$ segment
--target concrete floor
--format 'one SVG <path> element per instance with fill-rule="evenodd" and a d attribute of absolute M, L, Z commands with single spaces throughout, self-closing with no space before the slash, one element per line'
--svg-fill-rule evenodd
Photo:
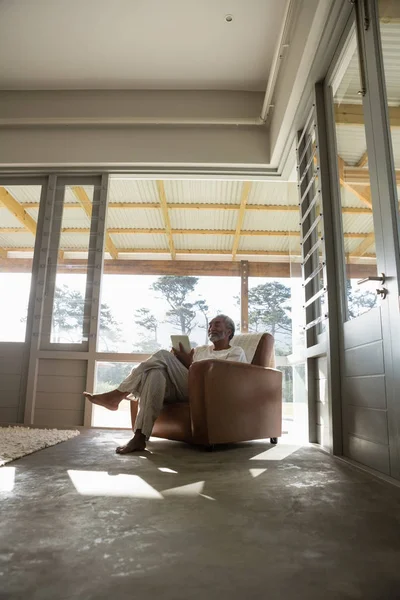
<path fill-rule="evenodd" d="M 151 453 L 122 457 L 114 454 L 115 445 L 128 438 L 125 431 L 90 431 L 72 440 L 8 464 L 15 469 L 15 485 L 12 491 L 0 493 L 0 599 L 60 600 L 70 598 L 88 600 L 146 598 L 168 600 L 282 599 L 287 600 L 374 599 L 391 600 L 400 598 L 400 489 L 349 467 L 313 448 L 253 442 L 209 453 L 177 443 L 158 440 L 150 443 Z"/>

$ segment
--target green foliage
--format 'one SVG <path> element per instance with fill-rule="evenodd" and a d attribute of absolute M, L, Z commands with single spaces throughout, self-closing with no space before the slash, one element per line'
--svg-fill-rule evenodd
<path fill-rule="evenodd" d="M 82 330 L 84 314 L 84 298 L 81 292 L 70 288 L 67 284 L 56 287 L 54 295 L 52 326 L 55 342 L 65 341 L 66 338 L 73 342 L 77 332 L 79 336 Z M 112 345 L 120 339 L 121 330 L 118 322 L 114 319 L 111 309 L 106 303 L 102 303 L 100 310 L 100 318 L 99 337 L 108 350 L 110 344 Z"/>
<path fill-rule="evenodd" d="M 132 369 L 132 365 L 128 363 L 99 363 L 97 370 L 96 393 L 102 393 L 116 388 L 130 373 Z"/>
<path fill-rule="evenodd" d="M 160 293 L 167 302 L 170 308 L 166 314 L 167 318 L 166 321 L 183 334 L 189 335 L 195 326 L 196 311 L 199 307 L 197 302 L 192 302 L 188 301 L 188 297 L 194 290 L 199 280 L 199 277 L 183 276 L 162 276 L 150 287 L 155 291 Z"/>
<path fill-rule="evenodd" d="M 256 286 L 249 290 L 249 325 L 251 330 L 257 332 L 263 330 L 268 331 L 274 336 L 280 332 L 285 332 L 291 334 L 292 328 L 292 321 L 290 315 L 291 308 L 289 304 L 291 297 L 291 292 L 290 288 L 278 282 L 270 282 Z"/>

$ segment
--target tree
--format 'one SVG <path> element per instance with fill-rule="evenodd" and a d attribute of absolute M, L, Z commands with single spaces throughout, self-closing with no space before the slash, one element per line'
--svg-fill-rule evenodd
<path fill-rule="evenodd" d="M 81 292 L 70 288 L 67 284 L 55 288 L 52 319 L 53 341 L 57 343 L 65 341 L 75 342 L 81 335 L 83 325 L 84 309 L 84 298 Z M 108 344 L 117 342 L 120 338 L 121 331 L 118 322 L 114 319 L 111 309 L 106 303 L 102 303 L 100 309 L 100 317 L 99 338 L 103 345 L 109 350 Z"/>
<path fill-rule="evenodd" d="M 139 326 L 152 333 L 154 341 L 157 342 L 158 321 L 157 321 L 156 317 L 152 314 L 150 310 L 146 308 L 141 308 L 135 311 L 135 323 Z"/>
<path fill-rule="evenodd" d="M 194 290 L 198 282 L 198 278 L 189 276 L 162 276 L 150 287 L 155 291 L 161 293 L 162 297 L 166 300 L 170 308 L 166 314 L 167 317 L 166 322 L 172 324 L 174 328 L 180 330 L 182 334 L 190 334 L 196 324 L 195 322 L 197 303 L 188 301 L 188 297 Z"/>
<path fill-rule="evenodd" d="M 291 309 L 289 304 L 291 297 L 291 292 L 290 288 L 278 282 L 270 282 L 256 286 L 249 290 L 248 298 L 249 304 L 249 329 L 254 332 L 263 330 L 267 330 L 274 336 L 279 333 L 291 334 L 292 328 L 292 320 L 290 316 Z"/>
<path fill-rule="evenodd" d="M 205 321 L 205 324 L 199 327 L 206 329 L 205 330 L 205 344 L 208 344 L 208 335 L 209 319 L 208 315 L 209 307 L 206 303 L 206 301 L 202 299 L 201 299 L 196 302 L 196 306 L 203 316 Z"/>
<path fill-rule="evenodd" d="M 135 311 L 135 317 L 136 315 L 135 323 L 147 332 L 151 332 L 151 336 L 149 337 L 145 334 L 141 334 L 141 338 L 135 345 L 135 349 L 147 353 L 152 353 L 160 349 L 161 347 L 157 340 L 158 322 L 156 318 L 148 308 L 141 308 Z"/>

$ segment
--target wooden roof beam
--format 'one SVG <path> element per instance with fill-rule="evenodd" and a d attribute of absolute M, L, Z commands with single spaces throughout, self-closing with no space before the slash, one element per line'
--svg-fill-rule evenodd
<path fill-rule="evenodd" d="M 240 204 L 239 213 L 237 219 L 236 231 L 235 231 L 232 249 L 232 256 L 235 260 L 240 240 L 241 232 L 243 225 L 245 215 L 245 211 L 252 185 L 252 182 L 245 181 L 242 185 L 242 190 Z"/>
<path fill-rule="evenodd" d="M 33 218 L 29 215 L 23 207 L 4 187 L 0 187 L 0 201 L 3 206 L 24 226 L 24 228 L 30 232 L 35 236 L 37 227 L 36 223 Z"/>
<path fill-rule="evenodd" d="M 339 126 L 346 125 L 355 125 L 364 126 L 364 116 L 362 103 L 358 104 L 335 104 L 335 124 Z M 389 107 L 389 112 L 390 126 L 396 128 L 400 127 L 400 107 Z"/>
<path fill-rule="evenodd" d="M 369 185 L 362 188 L 363 189 L 359 190 L 350 184 L 346 180 L 346 166 L 344 160 L 338 155 L 339 178 L 340 184 L 343 188 L 347 189 L 351 192 L 363 203 L 370 209 L 372 209 L 372 204 Z M 369 184 L 369 179 L 367 183 Z"/>
<path fill-rule="evenodd" d="M 360 257 L 365 256 L 365 255 L 367 251 L 375 242 L 375 236 L 374 232 L 372 232 L 365 236 L 364 240 L 350 253 L 351 256 L 356 257 Z"/>
<path fill-rule="evenodd" d="M 173 260 L 175 259 L 176 255 L 175 247 L 172 233 L 170 220 L 168 210 L 168 205 L 165 191 L 164 182 L 160 180 L 157 180 L 157 187 L 160 207 L 163 215 L 164 224 L 165 228 L 165 232 L 167 236 L 170 253 Z"/>
<path fill-rule="evenodd" d="M 168 210 L 174 210 L 179 209 L 188 210 L 239 210 L 240 205 L 220 204 L 168 204 Z M 246 211 L 273 212 L 294 212 L 298 213 L 299 209 L 298 205 L 251 205 L 247 204 Z M 151 203 L 109 203 L 108 207 L 114 209 L 160 209 L 159 204 Z M 355 207 L 344 207 L 341 212 L 348 213 L 361 214 L 370 212 L 366 209 Z M 39 202 L 22 205 L 26 208 L 39 208 Z M 63 208 L 78 208 L 78 204 L 65 204 Z M 361 177 L 366 178 L 363 173 Z M 360 178 L 360 173 L 356 177 Z"/>
<path fill-rule="evenodd" d="M 356 167 L 361 168 L 365 167 L 368 161 L 368 155 L 367 151 L 365 151 L 360 158 L 356 166 Z"/>
<path fill-rule="evenodd" d="M 294 231 L 246 230 L 242 230 L 241 236 L 252 237 L 300 237 L 300 231 Z M 200 235 L 231 236 L 235 235 L 235 230 L 212 230 L 194 229 L 188 230 L 184 229 L 180 230 L 171 230 L 172 235 Z M 165 229 L 147 229 L 125 228 L 119 229 L 113 228 L 109 230 L 113 235 L 124 234 L 154 234 L 165 235 Z M 63 228 L 61 232 L 71 234 L 75 233 L 80 234 L 86 234 L 90 233 L 90 229 L 74 228 Z M 23 233 L 26 231 L 21 228 L 0 228 L 0 233 L 6 234 L 15 233 Z M 345 238 L 363 238 L 367 232 L 353 233 L 349 232 L 344 234 Z M 117 252 L 120 252 L 124 249 L 116 248 Z"/>
<path fill-rule="evenodd" d="M 79 186 L 72 186 L 72 190 L 80 205 L 83 209 L 91 221 L 92 215 L 92 204 L 86 192 L 83 187 Z M 107 252 L 111 255 L 113 259 L 118 259 L 118 252 L 110 236 L 106 230 L 105 235 L 105 248 Z"/>

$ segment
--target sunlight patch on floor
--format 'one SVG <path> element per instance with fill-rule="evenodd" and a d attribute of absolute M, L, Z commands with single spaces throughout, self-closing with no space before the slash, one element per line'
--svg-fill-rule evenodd
<path fill-rule="evenodd" d="M 249 471 L 253 478 L 255 478 L 264 473 L 267 469 L 250 468 Z"/>
<path fill-rule="evenodd" d="M 15 467 L 4 467 L 6 466 L 0 468 L 0 491 L 5 492 L 12 491 L 14 487 L 15 477 Z"/>
<path fill-rule="evenodd" d="M 283 460 L 289 456 L 294 453 L 302 447 L 301 445 L 278 444 L 278 445 L 271 448 L 251 458 L 250 460 L 276 461 Z"/>
<path fill-rule="evenodd" d="M 162 491 L 162 496 L 196 496 L 200 495 L 204 487 L 205 481 L 200 481 L 186 485 L 172 488 Z"/>
<path fill-rule="evenodd" d="M 129 497 L 155 499 L 164 499 L 161 494 L 139 476 L 125 474 L 111 475 L 107 472 L 93 471 L 84 471 L 68 470 L 68 474 L 78 493 L 82 495 L 124 497 Z"/>
<path fill-rule="evenodd" d="M 158 470 L 162 472 L 168 473 L 177 474 L 178 472 L 169 468 L 165 467 L 158 467 Z"/>

